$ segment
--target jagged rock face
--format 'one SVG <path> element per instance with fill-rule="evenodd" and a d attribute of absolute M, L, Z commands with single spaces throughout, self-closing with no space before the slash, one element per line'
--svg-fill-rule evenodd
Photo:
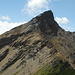
<path fill-rule="evenodd" d="M 50 35 L 54 34 L 52 35 L 57 35 L 58 29 L 60 28 L 56 22 L 54 21 L 54 17 L 52 11 L 47 11 L 49 12 L 44 12 L 44 13 L 36 17 L 40 23 L 39 22 L 39 27 L 41 31 L 45 34 L 50 36 Z"/>
<path fill-rule="evenodd" d="M 5 33 L 0 36 L 0 75 L 35 75 L 38 70 L 48 64 L 49 64 L 50 67 L 52 63 L 53 65 L 53 63 L 52 61 L 55 60 L 56 57 L 58 57 L 60 58 L 60 60 L 58 59 L 59 62 L 55 64 L 55 62 L 54 64 L 57 65 L 62 62 L 59 61 L 61 60 L 63 63 L 64 61 L 68 62 L 75 70 L 75 40 L 74 36 L 75 38 L 75 33 L 67 32 L 60 27 L 59 26 L 55 20 L 54 21 L 54 17 L 52 11 L 50 10 L 51 11 L 47 11 L 37 16 L 27 23 L 13 29 Z"/>
<path fill-rule="evenodd" d="M 57 35 L 58 29 L 60 28 L 58 24 L 55 22 L 53 14 L 51 10 L 46 12 L 45 12 L 42 14 L 41 14 L 38 16 L 34 18 L 30 21 L 30 24 L 37 24 L 38 27 L 43 34 L 44 35 L 50 36 L 53 35 Z"/>

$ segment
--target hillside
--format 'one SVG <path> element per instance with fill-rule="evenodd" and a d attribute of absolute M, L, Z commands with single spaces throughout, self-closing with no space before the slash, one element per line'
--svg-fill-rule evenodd
<path fill-rule="evenodd" d="M 0 36 L 0 75 L 75 75 L 75 32 L 72 32 L 66 31 L 60 27 L 54 19 L 54 16 L 52 11 L 51 10 L 44 12 L 31 20 L 29 22 L 15 28 L 1 35 Z"/>

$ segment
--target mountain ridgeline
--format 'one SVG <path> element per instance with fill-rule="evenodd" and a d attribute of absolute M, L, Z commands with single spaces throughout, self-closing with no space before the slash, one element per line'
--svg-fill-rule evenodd
<path fill-rule="evenodd" d="M 54 16 L 52 11 L 50 10 L 48 11 L 46 11 L 39 15 L 34 18 L 27 23 L 21 25 L 1 35 L 0 36 L 0 75 L 75 75 L 75 32 L 72 32 L 66 31 L 60 27 L 54 19 Z"/>

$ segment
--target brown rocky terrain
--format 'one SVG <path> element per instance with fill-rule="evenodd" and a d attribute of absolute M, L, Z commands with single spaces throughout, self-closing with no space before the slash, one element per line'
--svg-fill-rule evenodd
<path fill-rule="evenodd" d="M 49 10 L 37 16 L 27 23 L 26 23 L 11 30 L 1 35 L 0 36 L 0 75 L 61 75 L 59 74 L 50 74 L 51 72 L 56 73 L 54 72 L 54 68 L 55 68 L 59 69 L 56 67 L 62 64 L 64 64 L 63 65 L 58 73 L 62 70 L 63 73 L 63 69 L 65 70 L 69 68 L 72 69 L 72 73 L 74 72 L 74 73 L 73 75 L 75 75 L 75 74 L 74 68 L 75 70 L 75 32 L 72 32 L 66 31 L 60 27 L 54 19 L 53 12 L 50 10 Z M 49 68 L 50 66 L 54 67 L 51 71 Z M 67 75 L 67 74 L 63 74 L 63 75 Z M 72 75 L 71 74 L 68 74 L 68 75 Z M 65 66 L 66 64 L 66 68 Z M 43 73 L 44 72 L 46 73 Z"/>

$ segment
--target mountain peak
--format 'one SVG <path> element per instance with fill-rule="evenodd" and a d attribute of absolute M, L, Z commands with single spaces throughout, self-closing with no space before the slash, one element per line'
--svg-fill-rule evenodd
<path fill-rule="evenodd" d="M 52 11 L 51 10 L 47 11 L 46 11 L 37 16 L 31 20 L 32 25 L 34 22 L 34 24 L 37 23 L 39 28 L 41 31 L 42 32 L 47 35 L 57 35 L 58 29 L 59 28 L 60 28 L 56 21 L 54 20 L 54 16 Z"/>
<path fill-rule="evenodd" d="M 36 18 L 42 18 L 48 20 L 49 19 L 54 20 L 53 12 L 51 10 L 47 10 L 49 11 L 46 11 L 37 16 Z"/>
<path fill-rule="evenodd" d="M 74 72 L 75 66 L 75 33 L 68 32 L 64 30 L 61 28 L 60 27 L 54 19 L 53 12 L 50 10 L 49 10 L 37 16 L 27 23 L 13 29 L 7 32 L 0 36 L 0 75 L 56 75 L 61 73 L 63 75 L 63 73 L 67 75 L 71 75 L 69 74 L 75 75 L 75 70 Z"/>

